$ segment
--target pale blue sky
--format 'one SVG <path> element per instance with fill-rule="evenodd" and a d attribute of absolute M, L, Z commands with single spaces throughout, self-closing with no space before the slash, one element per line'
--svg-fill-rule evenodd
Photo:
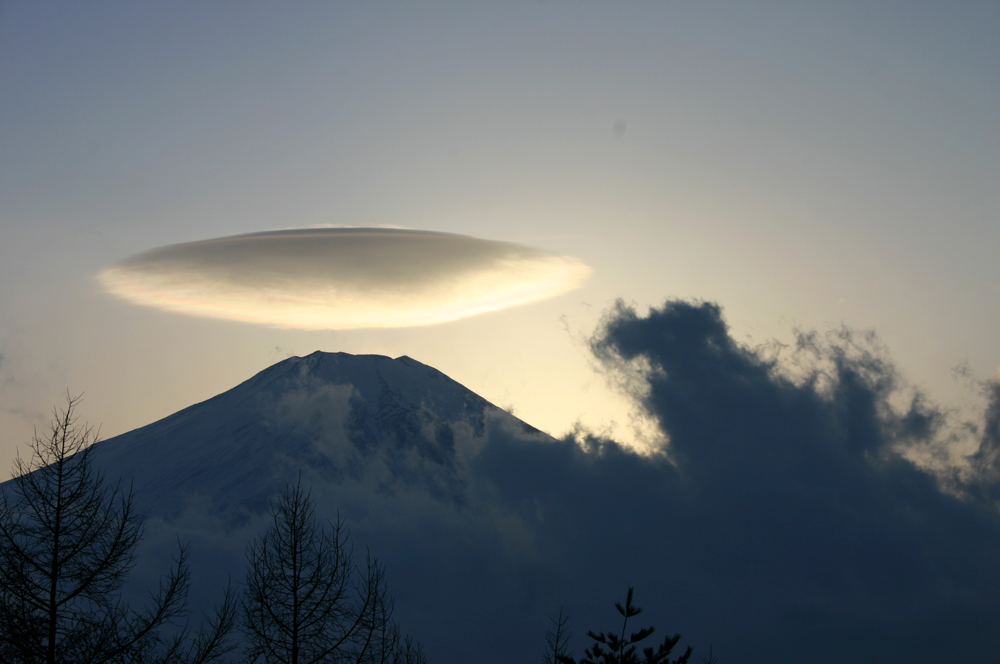
<path fill-rule="evenodd" d="M 617 296 L 645 307 L 672 297 L 705 298 L 721 303 L 737 338 L 788 340 L 794 326 L 875 328 L 909 379 L 949 405 L 975 401 L 950 374 L 959 362 L 983 379 L 1000 370 L 1000 6 L 996 2 L 930 3 L 548 3 L 3 3 L 0 11 L 0 464 L 4 466 L 65 391 L 86 392 L 82 413 L 113 436 L 225 390 L 280 358 L 320 350 L 414 356 L 556 436 L 579 418 L 593 427 L 615 423 L 628 438 L 627 405 L 609 392 L 580 341 Z M 586 287 L 552 300 L 429 328 L 306 333 L 181 316 L 122 304 L 101 292 L 93 276 L 108 264 L 164 244 L 313 224 L 402 226 L 521 243 L 580 258 L 595 270 Z"/>

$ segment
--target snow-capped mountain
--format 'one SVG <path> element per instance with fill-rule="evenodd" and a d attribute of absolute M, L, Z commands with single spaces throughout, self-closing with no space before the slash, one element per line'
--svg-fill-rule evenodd
<path fill-rule="evenodd" d="M 304 358 L 294 357 L 274 365 L 227 392 L 147 426 L 97 444 L 93 457 L 109 476 L 134 482 L 139 503 L 146 515 L 173 519 L 181 513 L 185 501 L 196 495 L 211 500 L 218 512 L 232 515 L 266 509 L 269 499 L 302 471 L 329 485 L 375 480 L 378 492 L 391 493 L 406 487 L 421 486 L 437 498 L 460 503 L 466 499 L 462 467 L 485 434 L 487 419 L 537 438 L 545 436 L 434 369 L 406 356 L 395 359 L 382 356 L 316 352 Z"/>
<path fill-rule="evenodd" d="M 268 508 L 280 491 L 299 477 L 310 487 L 319 516 L 332 521 L 341 515 L 353 532 L 352 541 L 359 556 L 367 549 L 386 564 L 390 593 L 394 595 L 402 628 L 423 642 L 436 661 L 458 661 L 502 635 L 463 625 L 471 616 L 467 603 L 484 593 L 494 598 L 475 610 L 484 616 L 512 611 L 511 599 L 501 599 L 514 588 L 513 606 L 523 603 L 520 583 L 504 576 L 506 556 L 527 560 L 527 535 L 511 516 L 502 514 L 491 486 L 477 478 L 480 452 L 493 440 L 514 440 L 534 446 L 558 443 L 438 371 L 410 358 L 318 352 L 281 361 L 228 391 L 147 426 L 101 442 L 94 447 L 92 459 L 110 481 L 131 485 L 146 527 L 132 586 L 137 600 L 169 565 L 179 541 L 191 544 L 192 607 L 209 609 L 228 579 L 243 580 L 245 544 L 268 526 Z M 540 643 L 545 626 L 543 615 L 532 628 Z M 465 629 L 466 635 L 455 638 L 453 629 Z"/>

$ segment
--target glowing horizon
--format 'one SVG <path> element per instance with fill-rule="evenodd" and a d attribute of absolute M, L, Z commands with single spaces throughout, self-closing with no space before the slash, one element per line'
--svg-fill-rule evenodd
<path fill-rule="evenodd" d="M 581 286 L 592 270 L 580 260 L 519 245 L 450 234 L 390 228 L 308 228 L 264 232 L 161 247 L 125 260 L 102 270 L 96 278 L 108 292 L 128 302 L 178 313 L 268 325 L 273 327 L 310 330 L 402 327 L 431 325 L 550 298 Z"/>

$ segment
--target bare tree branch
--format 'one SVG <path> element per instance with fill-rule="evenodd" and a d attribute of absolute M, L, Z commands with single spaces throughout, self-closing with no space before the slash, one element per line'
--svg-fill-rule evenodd
<path fill-rule="evenodd" d="M 318 664 L 322 662 L 349 662 L 353 664 L 426 664 L 426 659 L 418 646 L 408 639 L 400 646 L 399 631 L 392 619 L 393 603 L 387 594 L 384 567 L 368 554 L 364 569 L 355 568 L 349 542 L 350 532 L 340 517 L 326 529 L 317 522 L 309 494 L 299 482 L 285 490 L 271 510 L 272 524 L 269 530 L 246 548 L 248 568 L 242 601 L 244 631 L 250 644 L 245 651 L 248 662 L 272 664 Z"/>
<path fill-rule="evenodd" d="M 182 546 L 174 567 L 161 583 L 159 592 L 144 611 L 134 612 L 121 600 L 119 592 L 134 564 L 135 549 L 143 534 L 142 521 L 134 510 L 132 489 L 108 485 L 102 474 L 92 467 L 89 454 L 98 434 L 92 427 L 79 424 L 74 413 L 80 399 L 68 397 L 65 409 L 56 410 L 47 437 L 33 436 L 30 458 L 16 457 L 13 480 L 0 488 L 0 661 L 16 664 L 94 664 L 154 661 L 163 650 L 179 655 L 171 661 L 205 664 L 209 659 L 194 660 L 200 642 L 210 643 L 213 657 L 224 648 L 225 636 L 232 628 L 234 607 L 231 595 L 207 632 L 188 648 L 179 640 L 173 650 L 158 636 L 158 630 L 185 615 L 188 579 L 185 550 Z"/>

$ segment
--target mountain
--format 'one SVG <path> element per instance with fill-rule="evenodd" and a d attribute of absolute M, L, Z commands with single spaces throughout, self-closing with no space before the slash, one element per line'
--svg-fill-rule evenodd
<path fill-rule="evenodd" d="M 318 352 L 281 361 L 228 391 L 147 426 L 96 444 L 92 459 L 110 480 L 133 485 L 138 509 L 146 518 L 146 531 L 132 585 L 137 598 L 176 553 L 178 539 L 191 544 L 192 602 L 196 609 L 208 609 L 229 577 L 242 580 L 244 546 L 265 527 L 270 500 L 299 476 L 310 486 L 320 516 L 332 520 L 341 514 L 354 532 L 352 540 L 359 554 L 367 548 L 386 563 L 389 584 L 403 628 L 424 642 L 436 661 L 462 661 L 493 639 L 463 625 L 471 608 L 454 606 L 454 600 L 474 601 L 486 587 L 493 591 L 506 564 L 501 560 L 524 534 L 507 533 L 515 524 L 498 513 L 474 476 L 477 454 L 492 440 L 509 439 L 529 444 L 557 444 L 556 440 L 503 411 L 442 373 L 411 358 Z M 495 607 L 475 608 L 495 625 L 500 617 L 488 615 L 511 610 L 511 601 L 499 601 Z M 529 649 L 532 655 L 541 647 L 543 616 L 531 627 L 538 642 Z M 450 632 L 463 628 L 470 634 L 458 639 Z M 452 602 L 450 610 L 436 606 Z"/>
<path fill-rule="evenodd" d="M 318 352 L 282 361 L 227 392 L 147 426 L 102 442 L 95 448 L 94 459 L 109 476 L 133 480 L 141 489 L 140 506 L 150 515 L 174 520 L 195 495 L 211 501 L 216 512 L 236 519 L 241 512 L 265 510 L 271 497 L 301 472 L 307 472 L 317 480 L 331 485 L 375 481 L 374 491 L 391 494 L 407 487 L 421 487 L 435 498 L 460 504 L 468 499 L 462 469 L 465 458 L 485 436 L 487 418 L 511 430 L 541 439 L 547 437 L 434 369 L 406 356 L 394 360 L 384 356 Z"/>

